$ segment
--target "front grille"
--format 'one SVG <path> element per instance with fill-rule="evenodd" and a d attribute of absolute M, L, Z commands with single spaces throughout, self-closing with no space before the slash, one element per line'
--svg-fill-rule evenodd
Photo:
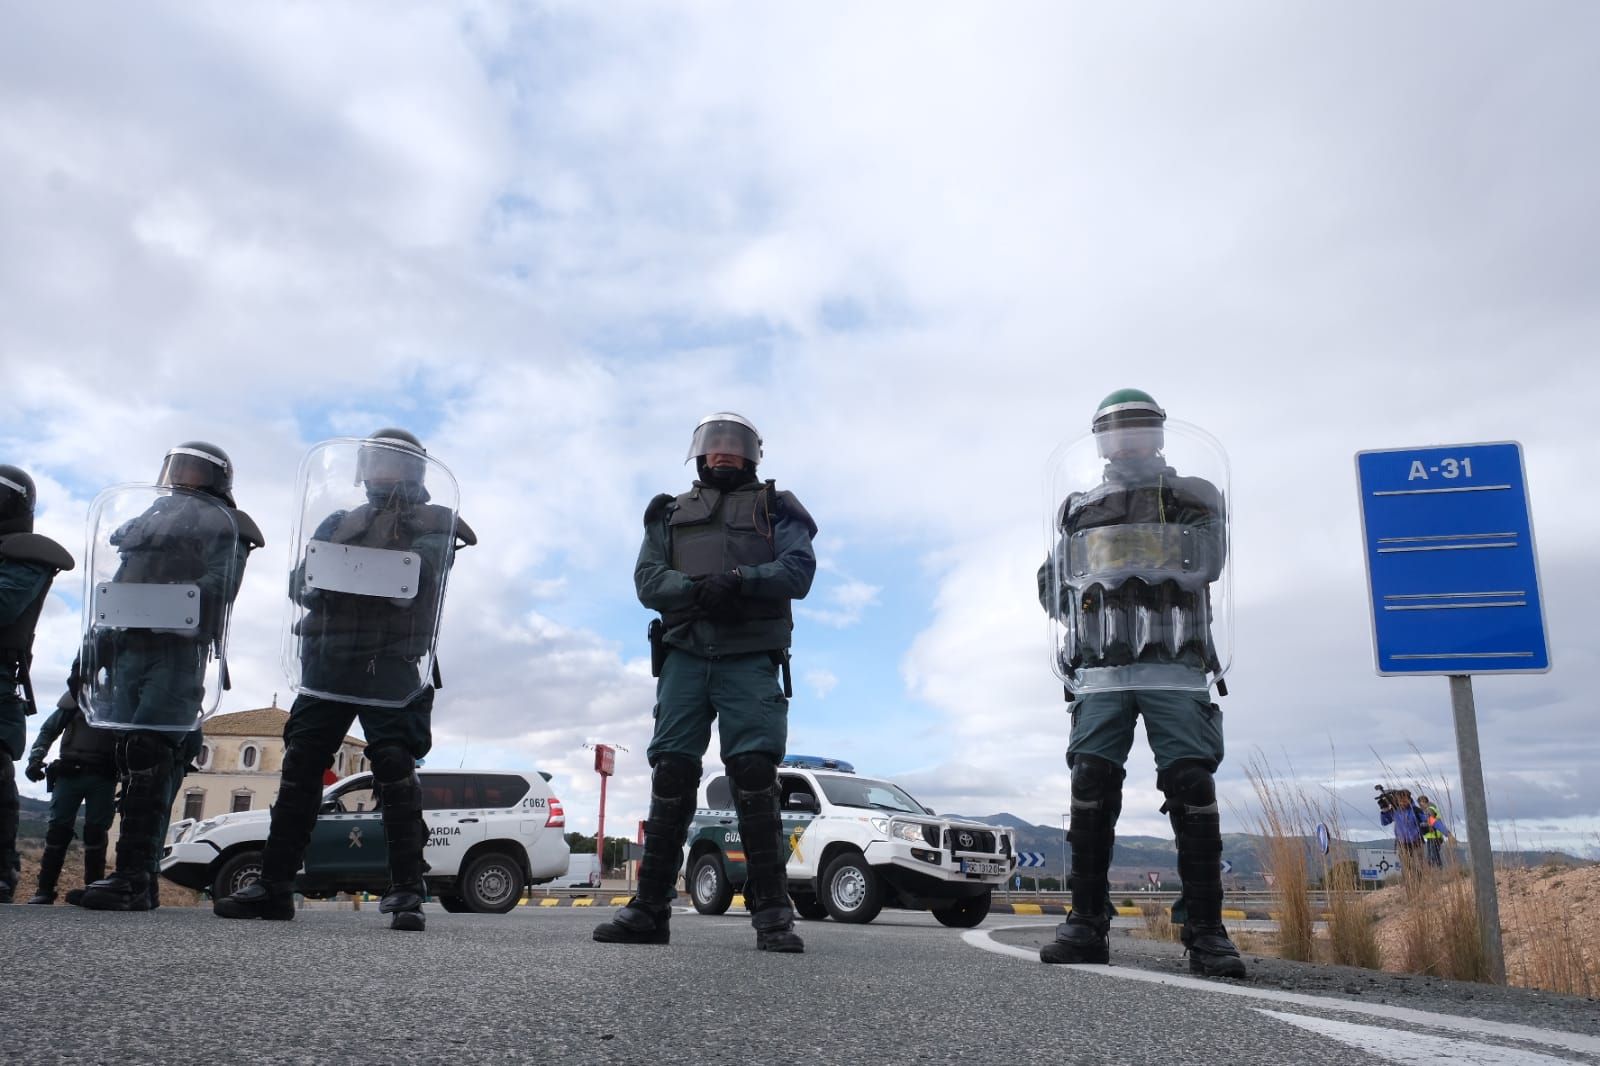
<path fill-rule="evenodd" d="M 996 838 L 994 832 L 972 829 L 957 828 L 945 830 L 944 838 L 946 847 L 959 852 L 975 852 L 989 854 L 996 853 Z"/>

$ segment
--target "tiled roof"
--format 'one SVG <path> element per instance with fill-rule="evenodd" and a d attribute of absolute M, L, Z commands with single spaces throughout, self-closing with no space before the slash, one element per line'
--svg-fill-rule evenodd
<path fill-rule="evenodd" d="M 217 715 L 203 722 L 203 733 L 207 736 L 248 736 L 281 739 L 290 713 L 286 710 L 274 706 Z M 361 746 L 366 743 L 359 738 L 348 735 L 343 739 L 346 744 Z"/>

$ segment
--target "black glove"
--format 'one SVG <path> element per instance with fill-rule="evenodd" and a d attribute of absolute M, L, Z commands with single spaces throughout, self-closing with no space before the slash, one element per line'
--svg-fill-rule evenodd
<path fill-rule="evenodd" d="M 46 776 L 45 767 L 45 763 L 43 759 L 30 759 L 24 771 L 28 780 L 35 782 L 42 781 Z"/>
<path fill-rule="evenodd" d="M 721 621 L 730 620 L 737 615 L 741 578 L 736 571 L 710 576 L 696 583 L 692 594 L 695 605 L 709 618 Z"/>

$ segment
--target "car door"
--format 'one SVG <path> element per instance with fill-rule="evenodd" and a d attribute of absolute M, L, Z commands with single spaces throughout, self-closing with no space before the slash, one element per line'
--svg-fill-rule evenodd
<path fill-rule="evenodd" d="M 817 817 L 813 809 L 797 809 L 794 805 L 799 798 L 810 797 L 814 806 L 820 806 L 820 800 L 811 781 L 802 775 L 792 774 L 779 774 L 779 785 L 783 839 L 782 845 L 787 855 L 787 873 L 792 877 L 808 880 L 816 876 L 817 855 L 812 854 L 805 839 L 806 831 Z"/>
<path fill-rule="evenodd" d="M 424 814 L 428 835 L 424 856 L 432 877 L 455 876 L 460 873 L 463 856 L 477 843 L 486 837 L 487 814 L 477 774 L 442 772 L 421 774 Z"/>
<path fill-rule="evenodd" d="M 311 835 L 300 880 L 304 888 L 362 887 L 381 891 L 387 884 L 388 859 L 386 841 L 370 773 L 352 779 L 337 793 L 326 798 Z"/>

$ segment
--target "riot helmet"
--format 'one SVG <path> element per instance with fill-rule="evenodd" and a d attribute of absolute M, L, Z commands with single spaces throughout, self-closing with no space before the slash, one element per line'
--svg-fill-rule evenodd
<path fill-rule="evenodd" d="M 10 465 L 0 465 L 0 534 L 23 532 L 32 532 L 37 494 L 35 484 L 29 475 L 18 467 Z"/>
<path fill-rule="evenodd" d="M 695 459 L 698 476 L 703 480 L 724 485 L 738 485 L 751 479 L 762 456 L 762 439 L 753 424 L 742 416 L 732 412 L 718 412 L 705 416 L 696 427 L 686 459 Z M 729 465 L 720 460 L 721 456 L 731 456 L 739 461 L 739 465 Z M 711 457 L 719 457 L 714 464 Z"/>
<path fill-rule="evenodd" d="M 426 451 L 417 437 L 408 431 L 397 427 L 384 427 L 375 431 L 365 439 L 357 455 L 356 482 L 365 485 L 370 500 L 375 503 L 388 499 L 397 493 L 404 499 L 422 501 L 426 499 L 423 488 L 426 465 Z"/>
<path fill-rule="evenodd" d="M 165 457 L 157 482 L 158 486 L 184 488 L 205 492 L 233 504 L 231 493 L 233 470 L 227 453 L 215 445 L 201 441 L 189 441 L 172 448 Z"/>
<path fill-rule="evenodd" d="M 1098 455 L 1105 459 L 1128 458 L 1150 458 L 1159 454 L 1164 445 L 1163 425 L 1167 414 L 1148 393 L 1138 389 L 1126 388 L 1117 390 L 1106 397 L 1097 408 L 1092 423 Z"/>

